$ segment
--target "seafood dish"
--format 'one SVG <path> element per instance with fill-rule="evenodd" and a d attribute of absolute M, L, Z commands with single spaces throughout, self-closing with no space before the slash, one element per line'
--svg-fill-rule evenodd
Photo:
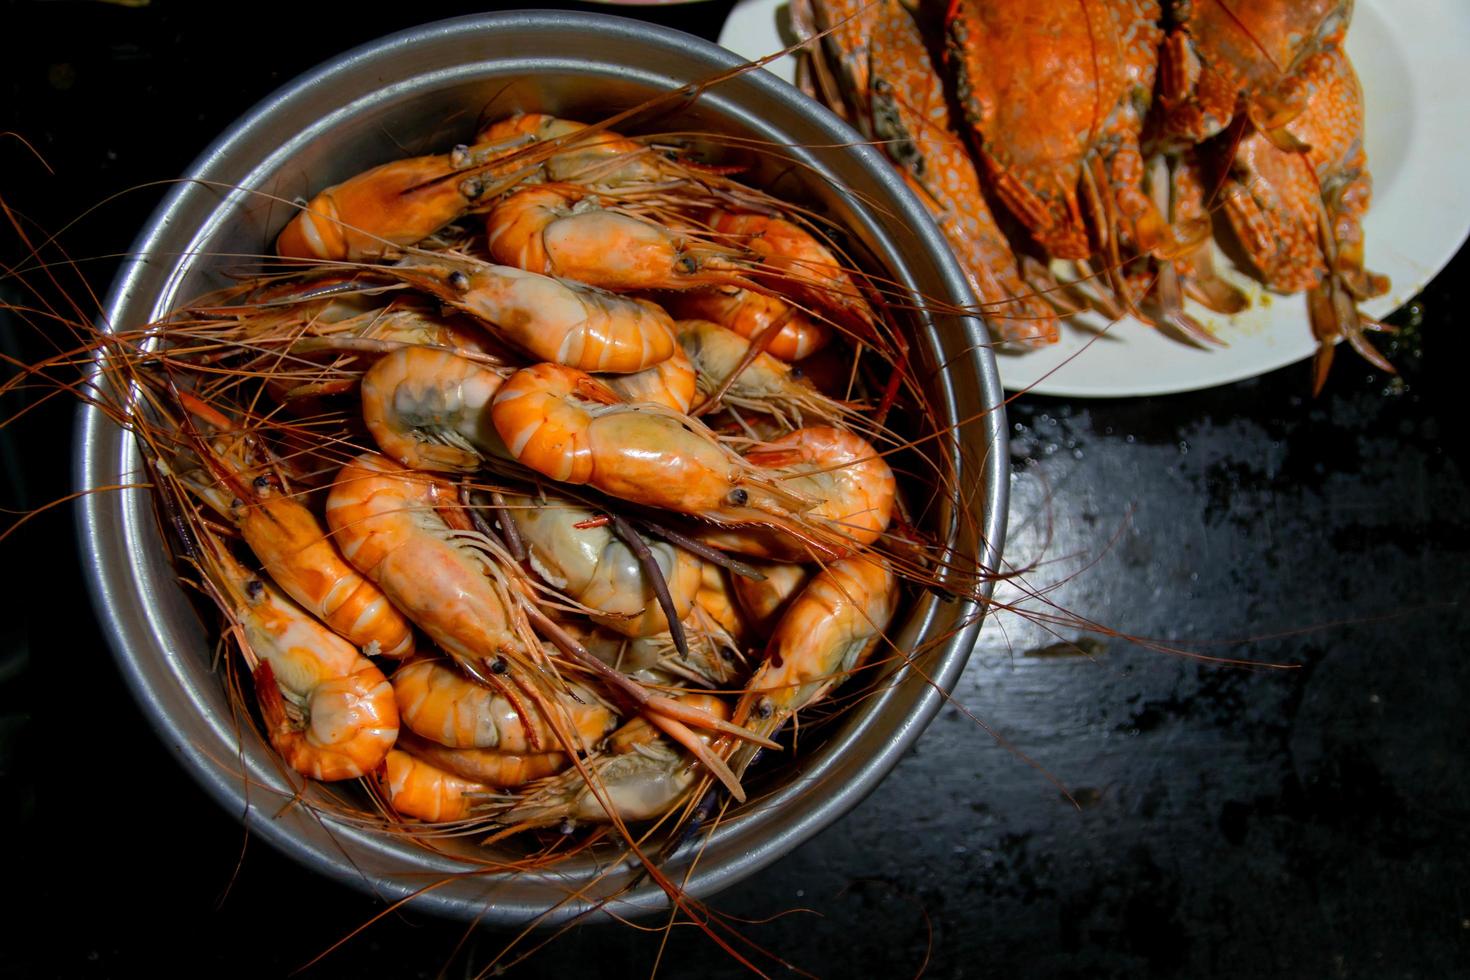
<path fill-rule="evenodd" d="M 999 475 L 971 455 L 999 430 L 976 390 L 955 391 L 937 362 L 942 343 L 968 364 L 976 321 L 947 298 L 921 295 L 882 236 L 797 185 L 771 190 L 803 150 L 667 123 L 667 106 L 719 85 L 717 73 L 619 111 L 543 112 L 535 96 L 464 104 L 464 142 L 427 135 L 417 148 L 307 174 L 299 198 L 240 188 L 242 225 L 196 224 L 200 237 L 267 228 L 269 250 L 200 249 L 201 275 L 184 263 L 144 318 L 121 316 L 83 342 L 96 352 L 96 411 L 128 434 L 166 552 L 127 549 L 189 587 L 206 634 L 216 634 L 225 710 L 253 767 L 264 759 L 282 807 L 339 839 L 426 857 L 392 884 L 402 897 L 435 901 L 458 889 L 464 917 L 551 922 L 609 903 L 666 904 L 697 918 L 697 889 L 665 872 L 722 833 L 748 833 L 782 797 L 801 793 L 790 767 L 852 766 L 870 780 L 876 765 L 836 746 L 878 710 L 953 681 L 952 652 L 976 629 L 1003 531 L 991 517 Z M 494 902 L 455 876 L 467 869 L 505 881 L 539 880 L 537 898 Z M 948 340 L 922 335 L 915 324 L 947 320 Z"/>
<path fill-rule="evenodd" d="M 1279 1 L 1232 8 L 1216 2 L 1123 0 L 1072 7 L 992 2 L 907 6 L 896 1 L 872 3 L 794 3 L 793 24 L 807 41 L 796 81 L 882 147 L 925 201 L 960 256 L 995 334 L 1013 351 L 1056 345 L 1060 320 L 1089 310 L 1114 323 L 1127 315 L 1198 349 L 1226 346 L 1209 321 L 1239 315 L 1253 300 L 1216 267 L 1217 238 L 1235 264 L 1271 292 L 1306 294 L 1304 322 L 1317 342 L 1312 389 L 1325 385 L 1337 341 L 1346 340 L 1373 368 L 1394 371 L 1365 334 L 1385 328 L 1359 306 L 1388 292 L 1389 280 L 1364 268 L 1362 222 L 1373 192 L 1364 147 L 1362 90 L 1345 49 L 1352 3 Z"/>

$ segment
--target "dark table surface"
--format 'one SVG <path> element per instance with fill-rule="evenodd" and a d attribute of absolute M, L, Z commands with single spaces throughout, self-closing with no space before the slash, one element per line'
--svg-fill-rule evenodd
<path fill-rule="evenodd" d="M 1470 684 L 1465 597 L 1470 537 L 1464 402 L 1463 253 L 1397 321 L 1406 330 L 1387 346 L 1402 375 L 1394 381 L 1341 353 L 1326 393 L 1312 400 L 1305 364 L 1218 389 L 1168 397 L 1087 401 L 1023 396 L 1011 405 L 1013 489 L 1008 559 L 1039 564 L 1027 579 L 1057 605 L 1149 643 L 1104 637 L 1090 656 L 1064 655 L 1022 609 L 992 615 L 953 699 L 914 750 L 866 802 L 767 872 L 718 896 L 718 909 L 752 921 L 743 932 L 793 964 L 825 976 L 927 971 L 934 976 L 1182 976 L 1438 977 L 1470 971 L 1470 823 L 1464 702 Z M 308 962 L 380 910 L 369 898 L 314 876 L 248 837 L 171 760 L 125 691 L 88 610 L 66 507 L 43 514 L 2 545 L 7 577 L 0 683 L 0 806 L 12 907 L 0 951 L 0 974 L 47 976 L 282 975 Z M 393 29 L 485 7 L 433 3 L 372 11 L 365 5 L 6 2 L 0 32 L 0 130 L 22 134 L 51 170 L 9 135 L 0 137 L 0 196 L 39 227 L 54 232 L 96 204 L 63 238 L 99 289 L 160 193 L 137 185 L 176 176 L 208 141 L 264 94 L 317 62 Z M 473 975 L 512 937 L 403 912 L 372 925 L 309 970 L 319 976 Z M 5 506 L 31 508 L 67 493 L 70 407 L 56 400 L 4 429 Z M 591 977 L 649 973 L 658 950 L 657 936 L 602 924 L 565 934 L 519 970 Z M 665 975 L 736 975 L 743 971 L 691 929 L 675 932 L 661 961 Z M 714 39 L 729 3 L 628 11 Z M 1155 649 L 1163 644 L 1282 668 L 1222 666 Z M 7 321 L 6 350 L 35 351 L 34 337 Z"/>

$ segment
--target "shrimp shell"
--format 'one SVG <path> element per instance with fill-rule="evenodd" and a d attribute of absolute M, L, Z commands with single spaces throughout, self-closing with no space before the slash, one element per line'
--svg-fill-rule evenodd
<path fill-rule="evenodd" d="M 807 415 L 820 419 L 838 420 L 853 414 L 849 407 L 826 396 L 793 372 L 793 367 L 762 351 L 742 370 L 722 396 L 722 401 L 755 411 L 773 415 L 786 424 L 799 428 Z M 677 320 L 677 335 L 682 348 L 696 369 L 699 391 L 707 396 L 735 371 L 751 344 L 737 333 L 714 322 L 701 319 Z"/>
<path fill-rule="evenodd" d="M 203 473 L 186 473 L 182 482 L 211 507 L 234 522 L 246 543 L 277 586 L 338 634 L 370 654 L 400 659 L 413 653 L 414 639 L 411 624 L 376 585 L 364 577 L 343 557 L 316 515 L 293 496 L 282 494 L 269 476 L 258 473 L 253 477 L 235 462 L 244 438 L 232 431 L 200 450 L 223 476 L 217 485 L 209 485 Z M 229 420 L 191 396 L 184 396 L 185 406 L 219 428 L 229 425 Z"/>
<path fill-rule="evenodd" d="M 674 349 L 673 320 L 655 303 L 508 266 L 493 265 L 462 256 L 412 254 L 382 272 L 401 279 L 492 326 L 499 335 L 541 359 L 589 371 L 628 373 L 639 372 L 669 357 Z"/>
<path fill-rule="evenodd" d="M 496 791 L 491 786 L 460 777 L 408 752 L 394 749 L 377 775 L 378 785 L 392 807 L 399 814 L 429 823 L 448 823 L 471 818 L 477 796 L 493 795 Z"/>
<path fill-rule="evenodd" d="M 731 272 L 742 267 L 741 255 L 720 250 L 645 218 L 603 207 L 587 189 L 565 185 L 542 185 L 524 189 L 499 202 L 486 217 L 488 247 L 494 261 L 545 275 L 561 277 L 607 289 L 685 289 L 732 280 Z"/>
<path fill-rule="evenodd" d="M 472 472 L 480 469 L 485 454 L 509 456 L 490 420 L 488 407 L 503 381 L 502 373 L 448 351 L 419 347 L 405 347 L 381 357 L 362 377 L 361 398 L 364 422 L 385 455 L 414 470 Z"/>
<path fill-rule="evenodd" d="M 346 641 L 316 621 L 269 582 L 256 577 L 221 549 L 213 555 L 213 566 L 227 585 L 225 601 L 247 660 L 255 675 L 257 695 L 271 744 L 294 770 L 315 779 L 329 781 L 362 777 L 382 763 L 398 734 L 399 718 L 392 690 L 378 668 Z"/>
<path fill-rule="evenodd" d="M 397 747 L 421 760 L 461 778 L 494 787 L 516 787 L 560 772 L 569 765 L 569 757 L 563 752 L 518 753 L 468 748 L 455 749 L 437 743 L 406 729 L 399 733 Z"/>
<path fill-rule="evenodd" d="M 867 658 L 891 621 L 897 606 L 898 582 L 886 563 L 875 555 L 867 554 L 831 563 L 816 575 L 792 602 L 778 624 L 768 646 L 766 660 L 751 679 L 736 708 L 734 720 L 765 736 L 775 732 L 790 716 L 820 700 Z M 748 746 L 740 746 L 731 760 L 732 770 L 741 773 L 755 755 Z"/>
<path fill-rule="evenodd" d="M 763 580 L 754 580 L 739 576 L 732 576 L 731 585 L 741 609 L 760 635 L 769 637 L 789 605 L 810 581 L 814 573 L 809 567 L 797 563 L 756 563 L 756 568 L 766 576 Z"/>
<path fill-rule="evenodd" d="M 512 374 L 495 398 L 492 413 L 494 424 L 514 456 L 524 465 L 557 481 L 589 485 L 621 499 L 697 516 L 719 523 L 795 522 L 798 512 L 811 506 L 810 500 L 791 492 L 723 446 L 703 424 L 655 406 L 617 403 L 616 396 L 584 372 L 544 362 Z"/>
<path fill-rule="evenodd" d="M 698 377 L 694 366 L 681 346 L 676 346 L 671 357 L 643 371 L 631 374 L 603 376 L 600 380 L 627 402 L 661 404 L 681 414 L 687 414 L 693 402 L 697 389 Z"/>
<path fill-rule="evenodd" d="M 444 481 L 406 470 L 382 455 L 366 453 L 342 468 L 328 497 L 325 516 L 346 559 L 380 587 L 397 607 L 449 653 L 471 660 L 488 660 L 501 653 L 524 660 L 529 629 L 519 630 L 503 587 L 486 575 L 490 566 L 475 552 L 459 543 L 457 534 L 434 509 L 438 505 L 452 505 L 456 498 L 455 488 Z"/>
<path fill-rule="evenodd" d="M 825 525 L 829 533 L 820 539 L 821 551 L 814 555 L 811 541 L 799 540 L 766 528 L 714 529 L 700 533 L 700 541 L 743 554 L 789 562 L 809 561 L 814 557 L 846 557 L 876 541 L 890 523 L 896 494 L 896 482 L 890 466 L 868 441 L 852 432 L 827 426 L 814 426 L 796 430 L 747 454 L 746 459 L 770 472 L 780 472 L 789 486 L 822 501 L 803 516 L 809 523 Z"/>
<path fill-rule="evenodd" d="M 277 238 L 276 249 L 280 256 L 354 261 L 398 254 L 399 247 L 416 244 L 475 207 L 485 188 L 483 178 L 469 173 L 457 180 L 455 174 L 479 165 L 524 143 L 524 137 L 503 141 L 486 141 L 473 147 L 461 147 L 450 153 L 397 160 L 369 169 L 318 193 L 287 225 Z"/>
<path fill-rule="evenodd" d="M 345 561 L 316 516 L 300 502 L 288 496 L 266 495 L 259 491 L 255 500 L 237 509 L 237 518 L 243 537 L 276 584 L 346 640 L 372 654 L 400 660 L 412 654 L 415 642 L 410 624 L 384 593 Z"/>
<path fill-rule="evenodd" d="M 713 321 L 749 339 L 754 338 L 779 319 L 786 318 L 767 345 L 766 352 L 784 361 L 797 361 L 817 352 L 830 342 L 832 331 L 828 326 L 775 297 L 744 289 L 726 288 L 686 292 L 669 299 L 667 306 L 678 317 Z"/>
<path fill-rule="evenodd" d="M 391 679 L 403 725 L 424 738 L 453 749 L 489 749 L 512 754 L 539 754 L 558 744 L 556 733 L 526 691 L 525 677 L 518 668 L 508 666 L 503 673 L 489 675 L 496 688 L 469 679 L 445 661 L 425 658 L 400 666 Z M 614 725 L 617 717 L 584 688 L 570 688 L 570 693 L 557 696 L 557 703 L 569 719 L 580 746 L 596 744 Z"/>

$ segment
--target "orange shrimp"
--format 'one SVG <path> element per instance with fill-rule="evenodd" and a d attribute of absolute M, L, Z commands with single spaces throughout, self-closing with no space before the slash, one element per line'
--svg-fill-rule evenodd
<path fill-rule="evenodd" d="M 475 168 L 528 142 L 524 136 L 482 142 L 472 147 L 458 147 L 449 153 L 398 160 L 375 167 L 319 192 L 283 229 L 276 241 L 277 254 L 287 257 L 356 261 L 396 255 L 400 247 L 416 244 L 477 206 L 488 185 Z"/>
<path fill-rule="evenodd" d="M 665 406 L 683 414 L 687 414 L 696 395 L 698 379 L 695 367 L 681 346 L 676 346 L 671 357 L 645 370 L 630 374 L 604 376 L 600 380 L 626 401 L 651 403 Z"/>
<path fill-rule="evenodd" d="M 393 749 L 377 774 L 377 782 L 388 802 L 399 814 L 429 823 L 449 823 L 469 819 L 479 798 L 497 795 L 495 789 L 490 785 L 460 777 L 408 752 Z"/>
<path fill-rule="evenodd" d="M 560 739 L 572 739 L 574 722 L 562 709 L 565 685 L 555 680 L 535 662 L 546 657 L 527 620 L 530 610 L 519 604 L 527 585 L 511 579 L 505 569 L 515 567 L 509 556 L 488 557 L 497 547 L 476 532 L 451 528 L 435 507 L 455 501 L 453 485 L 406 470 L 379 454 L 365 454 L 344 467 L 327 499 L 327 518 L 347 559 L 372 580 L 432 639 L 479 677 L 493 679 L 498 668 L 512 675 L 503 688 L 519 687 L 536 712 L 556 711 L 553 727 L 561 729 Z M 743 798 L 738 782 L 687 726 L 732 728 L 718 719 L 649 692 L 588 656 L 576 658 L 605 672 L 599 675 L 710 766 L 738 799 Z M 533 744 L 530 751 L 543 751 L 544 745 Z"/>
<path fill-rule="evenodd" d="M 694 237 L 626 211 L 603 206 L 595 194 L 586 188 L 561 184 L 531 186 L 504 199 L 489 211 L 485 222 L 490 255 L 497 262 L 538 273 L 565 278 L 608 289 L 682 289 L 741 281 L 736 274 L 743 264 L 741 255 L 724 251 Z"/>
<path fill-rule="evenodd" d="M 766 352 L 787 362 L 803 359 L 826 346 L 832 337 L 831 328 L 777 298 L 746 289 L 725 288 L 684 293 L 668 300 L 669 309 L 678 317 L 711 320 L 749 339 L 758 336 L 774 323 L 781 322 L 773 337 L 766 344 Z"/>
<path fill-rule="evenodd" d="M 700 533 L 701 541 L 743 554 L 786 561 L 806 561 L 816 557 L 845 557 L 876 541 L 889 524 L 893 511 L 897 485 L 890 466 L 868 441 L 850 431 L 824 426 L 802 428 L 747 454 L 746 459 L 769 473 L 779 473 L 788 486 L 821 502 L 802 516 L 809 524 L 825 526 L 829 533 L 819 538 L 820 550 L 813 551 L 813 538 L 799 539 L 764 528 L 716 529 Z"/>
<path fill-rule="evenodd" d="M 766 660 L 753 676 L 736 707 L 734 721 L 768 737 L 797 712 L 821 700 L 831 688 L 851 674 L 875 648 L 896 610 L 898 595 L 897 579 L 884 561 L 873 554 L 864 554 L 832 563 L 818 573 L 788 606 L 768 644 Z M 740 746 L 731 760 L 733 770 L 741 773 L 755 755 L 750 746 Z"/>
<path fill-rule="evenodd" d="M 731 581 L 735 577 L 713 562 L 705 562 L 702 567 L 701 587 L 696 594 L 696 603 L 702 611 L 740 646 L 744 648 L 752 633 L 751 627 L 739 606 Z"/>
<path fill-rule="evenodd" d="M 515 665 L 487 675 L 487 683 L 476 683 L 440 659 L 419 659 L 399 667 L 390 678 L 403 726 L 425 738 L 452 749 L 487 749 L 512 755 L 541 754 L 558 740 L 543 712 L 536 710 L 524 691 L 526 676 Z M 555 699 L 570 722 L 579 748 L 596 744 L 613 728 L 617 717 L 585 688 L 573 687 Z"/>
<path fill-rule="evenodd" d="M 708 399 L 717 390 L 721 402 L 773 416 L 790 428 L 802 426 L 805 417 L 835 420 L 853 417 L 854 413 L 850 407 L 823 394 L 784 361 L 760 351 L 741 369 L 749 353 L 750 343 L 737 333 L 709 320 L 688 319 L 676 321 L 677 336 L 681 346 L 696 369 L 698 390 Z"/>
<path fill-rule="evenodd" d="M 665 180 L 670 174 L 661 167 L 651 147 L 608 130 L 587 131 L 588 125 L 540 113 L 523 113 L 499 120 L 482 129 L 477 137 L 482 143 L 519 138 L 527 139 L 533 144 L 552 144 L 551 153 L 524 154 L 533 159 L 540 179 L 603 187 Z"/>
<path fill-rule="evenodd" d="M 763 273 L 751 272 L 751 278 L 760 280 L 776 291 L 791 295 L 827 311 L 860 337 L 871 335 L 875 317 L 856 281 L 828 247 L 807 230 L 788 220 L 768 215 L 713 210 L 707 219 L 711 229 L 761 256 L 768 271 Z"/>
<path fill-rule="evenodd" d="M 346 641 L 315 620 L 270 583 L 252 574 L 220 547 L 207 557 L 219 600 L 228 613 L 242 652 L 254 676 L 256 692 L 271 744 L 293 770 L 315 779 L 329 781 L 362 777 L 380 765 L 398 737 L 399 718 L 393 692 L 380 670 Z"/>
<path fill-rule="evenodd" d="M 506 160 L 507 165 L 525 162 L 525 182 L 544 181 L 575 184 L 593 188 L 607 188 L 655 184 L 664 188 L 697 177 L 704 178 L 728 172 L 736 168 L 703 165 L 671 157 L 665 149 L 603 129 L 544 114 L 525 113 L 499 120 L 482 129 L 477 137 L 482 143 L 526 138 L 534 145 Z"/>
<path fill-rule="evenodd" d="M 813 504 L 723 446 L 709 430 L 697 422 L 655 405 L 625 404 L 588 374 L 570 368 L 544 363 L 517 371 L 502 387 L 492 406 L 492 420 L 513 455 L 524 465 L 555 480 L 591 486 L 621 499 L 697 516 L 722 524 L 772 523 L 799 528 L 798 513 Z"/>
<path fill-rule="evenodd" d="M 589 371 L 633 374 L 670 357 L 675 346 L 672 318 L 654 303 L 511 267 L 484 263 L 466 256 L 424 253 L 411 255 L 395 265 L 373 271 L 398 278 L 489 325 L 493 332 L 537 357 Z"/>
<path fill-rule="evenodd" d="M 421 347 L 403 347 L 380 358 L 361 378 L 361 399 L 364 422 L 384 454 L 415 470 L 472 472 L 481 468 L 485 454 L 508 456 L 490 421 L 487 407 L 504 379 L 501 372 L 448 351 Z"/>
<path fill-rule="evenodd" d="M 411 625 L 381 590 L 345 561 L 318 518 L 295 497 L 282 492 L 276 479 L 258 471 L 252 478 L 239 459 L 249 440 L 234 431 L 229 420 L 190 394 L 178 393 L 187 410 L 228 434 L 198 448 L 213 472 L 214 484 L 205 483 L 203 474 L 184 476 L 184 483 L 221 515 L 229 517 L 273 581 L 286 593 L 348 641 L 372 654 L 401 659 L 413 653 L 414 639 Z"/>
<path fill-rule="evenodd" d="M 453 506 L 457 498 L 455 487 L 441 480 L 411 471 L 378 454 L 364 454 L 341 469 L 326 503 L 326 519 L 345 558 L 387 593 L 392 602 L 446 651 L 468 661 L 487 661 L 501 655 L 525 664 L 528 650 L 539 650 L 539 645 L 509 598 L 511 588 L 498 564 L 486 559 L 466 543 L 467 534 L 452 528 L 436 510 L 437 506 Z"/>
<path fill-rule="evenodd" d="M 569 757 L 564 752 L 549 752 L 520 754 L 482 749 L 457 749 L 444 746 L 406 729 L 400 731 L 397 746 L 417 758 L 463 779 L 495 787 L 514 787 L 555 774 L 569 766 Z"/>
<path fill-rule="evenodd" d="M 760 635 L 769 637 L 793 598 L 803 590 L 814 574 L 809 567 L 798 564 L 768 562 L 754 565 L 766 577 L 760 581 L 738 576 L 732 576 L 731 584 L 741 609 Z"/>

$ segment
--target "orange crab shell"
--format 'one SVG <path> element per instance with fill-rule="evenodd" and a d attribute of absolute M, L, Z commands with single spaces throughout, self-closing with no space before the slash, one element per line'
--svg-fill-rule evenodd
<path fill-rule="evenodd" d="M 1197 142 L 1222 131 L 1243 108 L 1259 128 L 1271 135 L 1302 111 L 1310 95 L 1318 66 L 1313 57 L 1339 47 L 1351 17 L 1353 0 L 1256 0 L 1250 3 L 1227 4 L 1218 0 L 1175 0 L 1169 9 L 1173 26 L 1161 50 L 1160 99 L 1164 109 L 1162 130 L 1167 137 Z"/>
<path fill-rule="evenodd" d="M 1015 0 L 951 0 L 947 15 L 947 65 L 980 155 L 998 198 L 1025 224 L 1040 245 L 1056 258 L 1083 259 L 1093 253 L 1077 192 L 1087 159 L 1109 141 L 1127 143 L 1141 120 L 1132 103 L 1149 98 L 1157 59 L 1159 7 L 1155 0 L 1092 0 L 1078 4 L 1032 3 Z"/>

